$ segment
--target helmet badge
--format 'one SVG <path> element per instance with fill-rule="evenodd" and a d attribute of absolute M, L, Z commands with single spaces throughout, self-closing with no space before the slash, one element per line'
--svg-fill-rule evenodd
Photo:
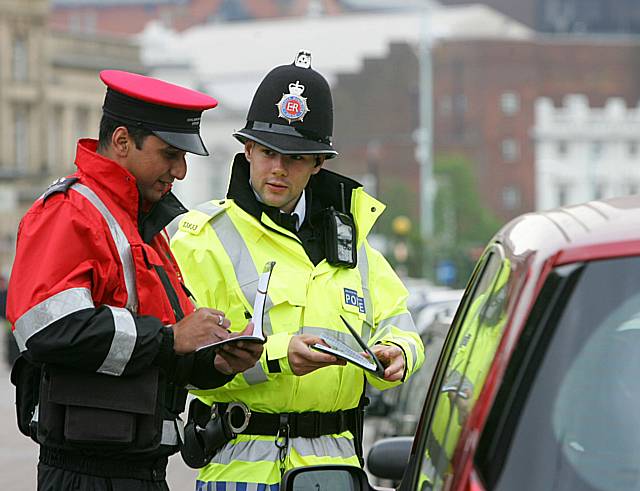
<path fill-rule="evenodd" d="M 289 93 L 283 95 L 279 102 L 275 105 L 278 107 L 279 117 L 286 119 L 289 123 L 297 121 L 303 121 L 304 116 L 310 111 L 307 105 L 307 99 L 301 96 L 305 89 L 305 86 L 296 81 L 295 83 L 289 83 Z"/>

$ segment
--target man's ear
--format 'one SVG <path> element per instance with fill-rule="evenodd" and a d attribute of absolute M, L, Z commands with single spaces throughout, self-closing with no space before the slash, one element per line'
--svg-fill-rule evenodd
<path fill-rule="evenodd" d="M 255 143 L 252 141 L 246 141 L 244 145 L 244 151 L 245 157 L 248 162 L 250 162 L 251 153 L 254 147 Z"/>
<path fill-rule="evenodd" d="M 114 131 L 112 135 L 111 142 L 113 149 L 115 153 L 118 157 L 125 158 L 128 154 L 130 149 L 131 143 L 131 138 L 126 127 L 122 126 L 118 126 Z"/>
<path fill-rule="evenodd" d="M 316 155 L 315 158 L 315 163 L 314 167 L 312 171 L 312 175 L 314 175 L 318 173 L 321 169 L 326 159 L 323 155 Z"/>

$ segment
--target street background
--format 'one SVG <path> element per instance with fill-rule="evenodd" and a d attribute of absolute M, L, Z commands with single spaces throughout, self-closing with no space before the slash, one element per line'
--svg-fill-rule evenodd
<path fill-rule="evenodd" d="M 120 69 L 154 76 L 206 92 L 221 101 L 218 107 L 204 113 L 201 131 L 211 157 L 188 156 L 188 176 L 173 189 L 188 208 L 225 193 L 232 156 L 242 148 L 230 134 L 242 127 L 253 92 L 264 75 L 274 66 L 290 63 L 301 48 L 312 51 L 312 66 L 328 78 L 334 98 L 334 145 L 340 156 L 327 163 L 327 168 L 353 177 L 388 207 L 369 237 L 408 285 L 410 309 L 431 357 L 410 387 L 374 397 L 375 404 L 403 410 L 368 421 L 369 441 L 393 434 L 411 434 L 436 356 L 470 273 L 485 244 L 502 225 L 523 213 L 640 192 L 640 11 L 635 0 L 294 0 L 0 0 L 0 308 L 11 271 L 19 219 L 54 179 L 73 173 L 76 139 L 97 136 L 105 88 L 97 76 L 102 69 Z M 5 394 L 0 407 L 0 489 L 34 490 L 37 446 L 16 430 L 13 393 L 7 362 L 0 364 L 0 385 Z M 193 488 L 195 474 L 174 457 L 170 463 L 168 480 L 174 490 Z"/>

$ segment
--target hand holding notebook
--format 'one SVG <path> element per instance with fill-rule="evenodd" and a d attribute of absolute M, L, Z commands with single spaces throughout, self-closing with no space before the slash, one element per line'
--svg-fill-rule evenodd
<path fill-rule="evenodd" d="M 354 338 L 367 356 L 360 352 L 355 351 L 345 343 L 335 338 L 325 335 L 320 336 L 327 345 L 317 343 L 311 345 L 311 348 L 335 356 L 374 374 L 380 378 L 384 378 L 385 368 L 378 358 L 354 329 L 342 315 L 339 316 Z"/>
<path fill-rule="evenodd" d="M 256 295 L 253 307 L 253 315 L 251 321 L 253 324 L 253 332 L 249 335 L 240 335 L 232 336 L 224 340 L 209 344 L 200 347 L 197 351 L 212 347 L 219 347 L 228 343 L 235 343 L 240 341 L 265 343 L 266 339 L 263 332 L 263 320 L 265 307 L 266 303 L 268 286 L 272 271 L 276 261 L 272 261 L 266 263 L 262 272 L 259 277 Z"/>

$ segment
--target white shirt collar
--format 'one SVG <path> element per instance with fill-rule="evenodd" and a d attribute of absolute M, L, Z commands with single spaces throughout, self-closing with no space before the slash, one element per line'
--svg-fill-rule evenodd
<path fill-rule="evenodd" d="M 300 231 L 299 230 L 301 226 L 304 221 L 306 214 L 306 206 L 305 191 L 304 189 L 294 209 L 291 214 L 296 216 L 296 231 Z"/>

